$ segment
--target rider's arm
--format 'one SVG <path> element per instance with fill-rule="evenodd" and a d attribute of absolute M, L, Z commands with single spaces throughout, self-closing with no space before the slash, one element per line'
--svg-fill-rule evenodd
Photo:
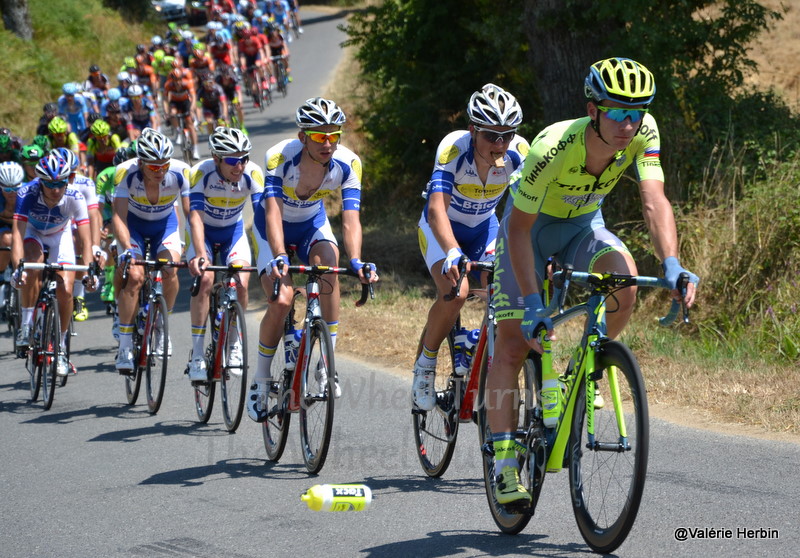
<path fill-rule="evenodd" d="M 13 268 L 17 266 L 24 255 L 23 242 L 27 226 L 27 221 L 19 219 L 15 219 L 12 225 L 11 259 Z"/>
<path fill-rule="evenodd" d="M 447 210 L 450 204 L 451 196 L 443 192 L 437 191 L 429 195 L 427 208 L 428 222 L 435 237 L 440 246 L 445 253 L 454 248 L 459 248 L 459 244 L 455 238 L 449 218 L 447 214 Z"/>
<path fill-rule="evenodd" d="M 283 220 L 282 211 L 283 201 L 276 197 L 264 197 L 267 240 L 274 258 L 287 253 L 283 231 Z"/>
<path fill-rule="evenodd" d="M 84 223 L 86 222 L 77 225 L 77 233 L 82 245 L 82 257 L 85 265 L 94 260 L 94 256 L 92 253 L 92 232 L 90 223 Z M 84 272 L 82 277 L 88 274 Z"/>
<path fill-rule="evenodd" d="M 196 210 L 191 210 L 188 217 L 192 244 L 195 251 L 195 258 L 190 263 L 190 271 L 194 274 L 201 273 L 197 264 L 200 259 L 204 259 L 206 263 L 210 263 L 206 250 L 204 234 L 203 212 Z"/>
<path fill-rule="evenodd" d="M 90 225 L 90 246 L 100 246 L 100 242 L 101 238 L 100 233 L 103 223 L 102 213 L 98 206 L 88 210 Z"/>
<path fill-rule="evenodd" d="M 507 247 L 514 275 L 522 296 L 540 292 L 540 286 L 536 284 L 536 275 L 533 271 L 535 268 L 534 251 L 530 232 L 539 214 L 526 213 L 514 206 L 508 219 Z"/>
<path fill-rule="evenodd" d="M 129 201 L 127 197 L 123 198 L 115 197 L 113 205 L 114 209 L 112 219 L 113 228 L 116 236 L 118 247 L 118 252 L 121 253 L 131 248 L 130 233 L 127 226 L 128 206 Z"/>

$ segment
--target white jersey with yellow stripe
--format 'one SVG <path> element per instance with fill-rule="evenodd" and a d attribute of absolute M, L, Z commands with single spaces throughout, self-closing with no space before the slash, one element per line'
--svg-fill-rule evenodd
<path fill-rule="evenodd" d="M 235 184 L 222 178 L 213 159 L 206 159 L 196 164 L 191 170 L 190 210 L 202 211 L 204 224 L 216 227 L 224 227 L 232 225 L 243 219 L 243 211 L 249 195 L 253 204 L 259 202 L 264 189 L 264 177 L 262 169 L 256 164 L 251 161 L 245 166 L 243 174 L 239 181 Z"/>
<path fill-rule="evenodd" d="M 519 135 L 514 136 L 505 155 L 503 167 L 491 166 L 486 179 L 486 185 L 482 183 L 478 173 L 475 159 L 476 155 L 470 132 L 466 130 L 457 130 L 445 136 L 438 146 L 434 170 L 423 196 L 427 198 L 431 193 L 440 192 L 450 195 L 450 203 L 447 214 L 452 223 L 459 223 L 471 228 L 479 225 L 491 216 L 509 185 L 511 174 L 521 167 L 529 149 L 529 143 Z M 423 216 L 427 219 L 427 205 Z"/>
<path fill-rule="evenodd" d="M 154 204 L 150 202 L 147 196 L 144 183 L 144 176 L 140 167 L 138 157 L 124 162 L 116 167 L 115 178 L 115 198 L 129 198 L 129 213 L 147 221 L 157 221 L 167 218 L 174 210 L 174 206 L 180 197 L 189 197 L 190 187 L 190 167 L 184 162 L 174 159 L 170 159 L 170 167 L 160 185 L 158 201 Z"/>
<path fill-rule="evenodd" d="M 264 200 L 269 197 L 280 197 L 283 201 L 283 222 L 305 222 L 324 210 L 322 200 L 340 188 L 342 189 L 343 210 L 360 210 L 362 169 L 360 157 L 346 147 L 338 144 L 327 167 L 327 172 L 318 189 L 305 200 L 298 198 L 296 190 L 300 177 L 299 167 L 304 145 L 297 139 L 281 141 L 267 151 L 266 158 Z"/>

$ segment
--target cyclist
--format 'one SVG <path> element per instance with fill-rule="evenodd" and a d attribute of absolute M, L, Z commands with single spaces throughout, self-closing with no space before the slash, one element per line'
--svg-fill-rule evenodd
<path fill-rule="evenodd" d="M 515 97 L 500 87 L 490 83 L 472 94 L 467 105 L 467 113 L 470 121 L 468 129 L 451 132 L 439 144 L 432 176 L 423 195 L 428 199 L 418 225 L 421 252 L 437 288 L 437 299 L 429 310 L 421 352 L 415 364 L 411 403 L 418 409 L 429 411 L 435 407 L 436 399 L 434 384 L 438 349 L 454 325 L 466 297 L 468 286 L 466 282 L 462 283 L 460 296 L 451 301 L 445 301 L 444 297 L 457 284 L 459 259 L 465 254 L 472 260 L 493 259 L 498 225 L 495 209 L 509 185 L 511 174 L 520 168 L 529 148 L 527 141 L 515 133 L 522 120 L 522 111 Z"/>
<path fill-rule="evenodd" d="M 239 121 L 239 126 L 246 135 L 247 133 L 244 122 L 244 117 L 241 104 L 241 88 L 233 66 L 229 65 L 222 65 L 218 67 L 215 82 L 222 88 L 226 98 L 234 108 Z"/>
<path fill-rule="evenodd" d="M 220 259 L 223 265 L 237 264 L 249 266 L 251 262 L 251 250 L 244 228 L 243 212 L 249 196 L 254 206 L 260 201 L 264 186 L 263 170 L 249 159 L 252 143 L 240 130 L 233 128 L 217 127 L 208 139 L 212 157 L 198 163 L 192 168 L 189 218 L 191 233 L 191 242 L 186 255 L 192 275 L 201 275 L 200 259 L 204 260 L 206 265 L 211 264 L 213 255 L 212 247 L 218 246 Z M 205 319 L 208 314 L 209 296 L 213 281 L 213 274 L 204 274 L 201 281 L 199 294 L 191 299 L 190 308 L 192 323 L 192 354 L 188 369 L 190 380 L 203 380 L 207 377 L 204 350 L 206 328 Z M 243 308 L 247 309 L 249 272 L 237 275 L 237 288 L 238 298 Z M 241 363 L 241 348 L 237 338 L 230 348 L 229 357 L 233 364 Z"/>
<path fill-rule="evenodd" d="M 134 128 L 132 139 L 138 138 L 142 130 L 148 128 L 157 129 L 158 125 L 158 116 L 154 104 L 150 98 L 144 95 L 144 90 L 139 84 L 133 84 L 128 89 L 129 109 L 131 118 L 131 122 Z"/>
<path fill-rule="evenodd" d="M 663 172 L 659 161 L 660 145 L 656 121 L 647 111 L 656 93 L 653 74 L 640 63 L 626 58 L 610 58 L 591 65 L 584 84 L 588 116 L 551 125 L 539 133 L 526 159 L 517 188 L 501 223 L 497 246 L 498 268 L 496 278 L 497 335 L 493 365 L 487 381 L 487 393 L 503 394 L 495 400 L 486 401 L 494 445 L 497 477 L 496 498 L 501 504 L 530 500 L 528 492 L 520 485 L 512 431 L 516 428 L 509 410 L 517 382 L 516 377 L 529 348 L 542 352 L 534 333 L 541 325 L 554 340 L 551 321 L 536 314 L 543 306 L 540 294 L 547 258 L 553 256 L 580 271 L 638 274 L 636 265 L 623 242 L 605 227 L 601 208 L 604 200 L 631 164 L 637 169 L 644 217 L 667 279 L 674 285 L 683 270 L 679 262 L 677 232 L 672 208 L 664 193 Z M 636 290 L 632 287 L 615 292 L 615 310 L 607 315 L 608 336 L 613 339 L 623 330 L 632 312 Z M 694 302 L 697 277 L 690 273 L 691 281 L 684 301 L 690 306 Z M 681 298 L 675 289 L 672 297 Z"/>
<path fill-rule="evenodd" d="M 67 123 L 63 118 L 56 116 L 50 122 L 48 126 L 49 133 L 47 136 L 50 148 L 66 147 L 72 151 L 80 159 L 82 152 L 81 152 L 79 139 L 75 133 L 70 131 Z"/>
<path fill-rule="evenodd" d="M 177 215 L 174 206 L 179 197 L 185 216 L 189 209 L 189 166 L 172 158 L 173 144 L 165 135 L 147 127 L 137 140 L 136 158 L 124 162 L 116 168 L 112 223 L 119 253 L 117 275 L 121 281 L 122 262 L 131 258 L 140 258 L 144 255 L 145 241 L 150 240 L 151 256 L 179 261 L 182 249 Z M 117 298 L 120 322 L 120 334 L 116 368 L 123 375 L 131 374 L 133 370 L 133 356 L 132 335 L 139 291 L 144 283 L 144 272 L 140 266 L 129 266 L 127 283 L 119 292 Z M 179 285 L 175 268 L 165 268 L 163 280 L 164 294 L 169 312 L 173 308 Z M 170 341 L 161 335 L 156 350 L 170 352 Z"/>
<path fill-rule="evenodd" d="M 59 114 L 69 121 L 72 131 L 78 133 L 86 128 L 89 110 L 89 106 L 85 97 L 79 93 L 77 86 L 70 81 L 62 86 L 63 95 L 58 98 L 58 106 Z"/>
<path fill-rule="evenodd" d="M 254 230 L 258 245 L 258 267 L 264 291 L 271 297 L 274 280 L 281 280 L 282 284 L 277 300 L 269 303 L 260 327 L 257 369 L 248 396 L 248 414 L 255 421 L 264 421 L 269 382 L 278 379 L 270 377 L 270 366 L 283 330 L 283 326 L 292 298 L 291 280 L 285 268 L 278 270 L 279 261 L 288 264 L 287 250 L 295 245 L 298 258 L 305 263 L 337 266 L 339 259 L 339 248 L 323 206 L 324 198 L 341 188 L 343 201 L 342 224 L 345 249 L 350 257 L 350 265 L 364 283 L 364 262 L 360 260 L 362 239 L 360 217 L 361 177 L 361 161 L 357 155 L 339 143 L 346 116 L 334 101 L 318 97 L 309 99 L 296 111 L 296 122 L 300 130 L 297 139 L 284 140 L 268 150 L 265 155 L 266 167 L 265 188 L 261 203 L 254 210 Z M 334 347 L 337 339 L 339 308 L 339 284 L 336 274 L 327 279 L 331 287 L 321 295 L 322 314 L 328 325 Z M 369 276 L 370 283 L 379 280 L 375 271 Z M 336 379 L 335 391 L 338 398 L 341 390 Z"/>
<path fill-rule="evenodd" d="M 267 43 L 272 56 L 280 56 L 283 58 L 285 65 L 287 80 L 291 82 L 293 79 L 291 76 L 291 69 L 289 65 L 289 58 L 290 54 L 287 41 L 286 41 L 277 25 L 270 25 L 267 32 Z M 273 67 L 271 81 L 274 83 L 276 79 L 277 72 L 275 72 Z M 270 64 L 272 65 L 271 57 L 270 59 Z"/>
<path fill-rule="evenodd" d="M 10 134 L 0 134 L 0 162 L 18 162 L 20 154 L 19 151 L 20 146 L 18 146 L 16 141 L 12 138 Z"/>
<path fill-rule="evenodd" d="M 15 269 L 23 257 L 25 262 L 44 262 L 44 251 L 49 251 L 51 261 L 63 264 L 76 264 L 76 257 L 70 226 L 74 222 L 83 246 L 83 262 L 91 261 L 91 236 L 85 200 L 80 192 L 68 184 L 71 171 L 68 161 L 54 150 L 41 159 L 36 167 L 37 178 L 20 188 L 16 203 L 12 233 L 12 261 Z M 17 345 L 22 348 L 29 345 L 33 311 L 39 289 L 41 273 L 37 271 L 16 270 L 12 277 L 12 284 L 21 291 L 21 327 L 17 337 Z M 73 299 L 72 295 L 75 272 L 58 272 L 61 278 L 57 287 L 58 306 L 60 315 L 61 343 L 65 346 L 69 322 L 73 309 Z M 63 376 L 69 372 L 70 366 L 65 357 L 61 356 L 57 364 L 57 374 Z M 92 277 L 85 287 L 92 292 L 96 287 L 96 278 Z"/>
<path fill-rule="evenodd" d="M 121 147 L 121 141 L 119 135 L 111 133 L 111 127 L 105 120 L 99 119 L 94 122 L 91 127 L 91 135 L 87 143 L 87 156 L 88 174 L 89 178 L 96 180 L 98 173 L 112 165 L 113 158 L 116 153 L 117 149 Z"/>
<path fill-rule="evenodd" d="M 208 75 L 203 81 L 200 89 L 198 93 L 198 99 L 201 103 L 202 107 L 203 116 L 206 122 L 208 133 L 211 134 L 214 129 L 217 122 L 221 119 L 227 123 L 228 121 L 228 103 L 223 89 L 215 83 L 212 76 Z"/>
<path fill-rule="evenodd" d="M 97 261 L 100 267 L 104 266 L 105 256 L 99 247 L 100 241 L 100 231 L 102 223 L 96 192 L 96 186 L 93 180 L 78 172 L 79 162 L 73 152 L 65 148 L 55 148 L 56 152 L 67 161 L 71 171 L 69 177 L 69 186 L 78 190 L 82 195 L 86 203 L 90 229 L 92 261 Z M 81 322 L 88 319 L 88 308 L 85 303 L 83 283 L 79 282 L 73 289 L 74 298 L 73 307 L 75 320 Z M 78 253 L 82 253 L 83 249 L 82 240 L 77 234 L 75 223 L 71 226 L 75 248 Z"/>
<path fill-rule="evenodd" d="M 44 154 L 44 150 L 39 146 L 34 144 L 24 145 L 20 152 L 20 161 L 25 173 L 25 182 L 28 182 L 36 178 L 35 167 Z"/>
<path fill-rule="evenodd" d="M 106 97 L 110 85 L 110 81 L 107 75 L 103 73 L 98 65 L 92 64 L 89 68 L 89 73 L 84 82 L 83 86 L 84 90 L 93 92 L 97 98 Z"/>
<path fill-rule="evenodd" d="M 193 145 L 192 157 L 199 160 L 197 132 L 193 120 L 196 109 L 196 96 L 192 78 L 184 73 L 183 69 L 177 68 L 170 73 L 164 89 L 169 107 L 170 121 L 174 129 L 178 130 L 177 141 L 180 145 L 183 140 L 183 135 L 180 130 L 178 115 L 185 115 L 184 122 Z"/>
<path fill-rule="evenodd" d="M 43 107 L 43 113 L 37 125 L 36 132 L 37 135 L 47 135 L 49 132 L 48 126 L 54 117 L 58 116 L 58 104 L 51 102 L 45 104 Z"/>
<path fill-rule="evenodd" d="M 238 43 L 238 47 L 240 58 L 240 66 L 244 75 L 247 75 L 250 69 L 254 67 L 258 86 L 265 89 L 269 86 L 266 80 L 265 61 L 270 60 L 270 51 L 266 41 L 263 35 L 259 34 L 257 30 L 253 28 L 247 28 L 242 31 L 242 37 Z M 254 102 L 257 106 L 261 101 L 258 97 L 254 97 Z"/>
<path fill-rule="evenodd" d="M 2 187 L 2 195 L 0 195 L 0 247 L 7 248 L 11 247 L 13 218 L 18 190 L 22 183 L 26 181 L 24 171 L 21 165 L 12 161 L 0 162 L 0 187 Z M 7 268 L 11 258 L 10 250 L 0 251 L 0 305 L 5 299 L 7 276 L 11 275 Z"/>

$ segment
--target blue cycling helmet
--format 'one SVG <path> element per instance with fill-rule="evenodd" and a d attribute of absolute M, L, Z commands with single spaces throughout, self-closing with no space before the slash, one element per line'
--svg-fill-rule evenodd
<path fill-rule="evenodd" d="M 56 150 L 52 150 L 46 155 L 40 159 L 35 168 L 36 176 L 42 179 L 52 181 L 59 181 L 68 179 L 71 171 L 68 161 Z"/>
<path fill-rule="evenodd" d="M 108 91 L 107 96 L 110 101 L 117 101 L 121 98 L 122 94 L 119 88 L 113 87 L 115 88 L 110 88 Z"/>
<path fill-rule="evenodd" d="M 78 91 L 76 86 L 74 82 L 71 82 L 63 84 L 62 89 L 62 90 L 65 95 L 73 95 L 77 94 Z"/>
<path fill-rule="evenodd" d="M 70 149 L 64 147 L 54 148 L 54 151 L 57 151 L 61 157 L 67 161 L 70 168 L 71 172 L 76 172 L 79 165 L 79 160 L 77 155 Z"/>

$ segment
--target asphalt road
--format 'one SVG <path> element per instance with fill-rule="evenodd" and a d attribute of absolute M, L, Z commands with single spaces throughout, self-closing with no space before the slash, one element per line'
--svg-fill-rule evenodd
<path fill-rule="evenodd" d="M 537 515 L 520 535 L 500 535 L 486 506 L 475 426 L 463 424 L 453 462 L 442 480 L 428 479 L 421 471 L 414 452 L 408 398 L 409 380 L 337 355 L 337 365 L 345 394 L 337 403 L 331 449 L 325 467 L 317 478 L 306 474 L 299 451 L 299 434 L 294 417 L 284 458 L 278 464 L 267 462 L 259 427 L 245 417 L 237 433 L 227 434 L 217 408 L 208 425 L 197 424 L 190 385 L 182 373 L 189 346 L 187 277 L 170 322 L 175 349 L 161 412 L 152 417 L 144 405 L 126 406 L 122 379 L 113 370 L 115 340 L 110 335 L 111 321 L 94 297 L 89 321 L 78 325 L 73 360 L 80 373 L 57 391 L 52 409 L 44 412 L 40 403 L 29 403 L 28 377 L 22 362 L 8 353 L 12 343 L 7 333 L 0 336 L 0 557 L 85 557 L 178 556 L 219 557 L 306 556 L 346 557 L 447 556 L 569 556 L 589 553 L 575 525 L 570 505 L 566 471 L 548 476 Z M 618 556 L 791 556 L 797 551 L 800 517 L 799 446 L 689 429 L 653 419 L 649 475 L 638 520 Z M 258 152 L 293 132 L 293 112 L 299 102 L 318 93 L 330 77 L 338 57 L 336 19 L 305 14 L 305 37 L 293 44 L 295 81 L 286 100 L 279 99 L 251 128 Z M 299 496 L 313 484 L 363 482 L 372 487 L 376 499 L 366 512 L 330 513 L 308 511 Z M 247 315 L 252 340 L 262 311 L 257 301 Z"/>

